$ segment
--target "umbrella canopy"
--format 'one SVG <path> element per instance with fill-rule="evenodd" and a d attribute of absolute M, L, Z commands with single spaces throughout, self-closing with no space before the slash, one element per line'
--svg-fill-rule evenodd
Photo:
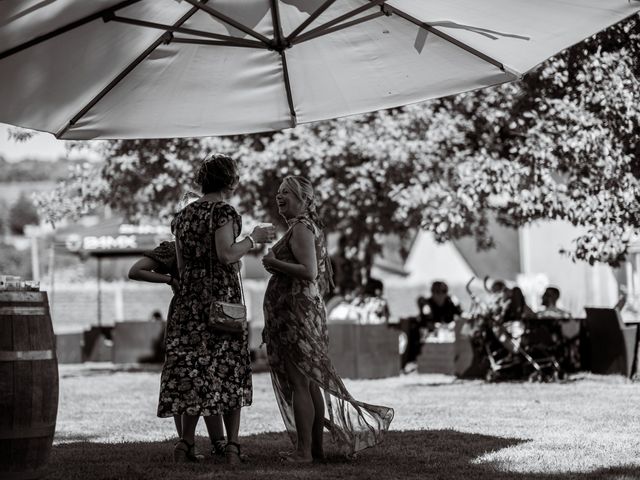
<path fill-rule="evenodd" d="M 0 122 L 54 133 L 57 137 L 67 139 L 172 137 L 236 134 L 275 130 L 315 121 L 403 105 L 511 81 L 563 49 L 639 11 L 640 1 L 616 0 L 126 0 L 6 0 L 0 3 Z"/>

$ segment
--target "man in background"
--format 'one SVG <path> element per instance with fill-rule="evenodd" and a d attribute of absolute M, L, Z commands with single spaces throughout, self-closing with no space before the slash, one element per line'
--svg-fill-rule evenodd
<path fill-rule="evenodd" d="M 541 318 L 555 318 L 562 319 L 571 318 L 571 314 L 557 306 L 557 303 L 560 297 L 560 292 L 558 288 L 554 287 L 547 287 L 542 297 L 542 306 L 545 308 L 536 314 Z"/>
<path fill-rule="evenodd" d="M 420 324 L 422 328 L 426 328 L 430 331 L 435 330 L 436 326 L 443 325 L 447 325 L 454 322 L 456 315 L 460 315 L 462 311 L 458 302 L 449 295 L 447 283 L 440 281 L 434 281 L 431 287 L 431 295 L 429 298 L 419 297 L 417 301 L 419 310 Z"/>

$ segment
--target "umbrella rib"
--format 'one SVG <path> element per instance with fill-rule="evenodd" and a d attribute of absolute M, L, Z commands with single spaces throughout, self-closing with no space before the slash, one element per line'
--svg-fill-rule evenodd
<path fill-rule="evenodd" d="M 292 93 L 291 85 L 284 45 L 283 44 L 284 40 L 278 5 L 278 0 L 271 0 L 272 22 L 273 22 L 274 38 L 276 46 L 281 58 L 283 73 L 284 83 L 291 120 L 292 126 L 294 128 L 297 124 L 297 116 L 295 110 Z"/>
<path fill-rule="evenodd" d="M 381 16 L 387 15 L 383 12 L 376 12 L 376 13 L 345 23 L 341 24 L 325 29 L 321 31 L 313 31 L 303 35 L 298 36 L 293 42 L 293 44 L 303 43 L 303 42 L 322 36 L 353 26 L 378 18 Z"/>
<path fill-rule="evenodd" d="M 103 17 L 107 13 L 116 11 L 129 6 L 140 1 L 141 0 L 126 0 L 108 8 L 99 11 L 63 26 L 59 28 L 30 40 L 22 44 L 18 45 L 0 53 L 0 60 L 6 58 L 19 52 L 67 32 Z"/>
<path fill-rule="evenodd" d="M 224 40 L 212 40 L 191 38 L 177 37 L 173 37 L 169 43 L 190 44 L 213 46 L 224 46 L 237 47 L 248 48 L 267 49 L 264 45 L 258 42 L 254 44 L 248 44 L 231 40 L 226 41 Z"/>
<path fill-rule="evenodd" d="M 105 19 L 105 21 L 113 21 L 121 23 L 134 25 L 148 28 L 152 28 L 166 31 L 180 33 L 229 42 L 234 42 L 237 44 L 245 44 L 248 46 L 256 46 L 261 48 L 265 48 L 262 42 L 214 33 L 195 29 L 180 27 L 175 27 L 147 21 L 129 18 L 121 17 L 114 15 L 108 15 Z"/>
<path fill-rule="evenodd" d="M 386 0 L 371 0 L 366 4 L 361 6 L 338 17 L 319 26 L 298 38 L 305 37 L 318 36 L 317 34 L 325 31 L 334 26 L 367 10 L 377 6 L 382 6 Z M 296 43 L 296 39 L 292 39 L 292 43 Z"/>
<path fill-rule="evenodd" d="M 491 64 L 503 71 L 519 78 L 521 78 L 522 74 L 514 70 L 507 67 L 501 62 L 481 52 L 465 43 L 460 41 L 424 22 L 393 6 L 386 4 L 384 9 L 424 29 L 476 56 L 482 60 Z"/>
<path fill-rule="evenodd" d="M 286 43 L 290 44 L 293 40 L 317 18 L 329 7 L 336 1 L 334 0 L 327 0 L 292 32 L 286 38 Z"/>
<path fill-rule="evenodd" d="M 188 3 L 192 5 L 196 8 L 205 12 L 223 22 L 253 37 L 262 42 L 269 47 L 272 47 L 272 42 L 267 38 L 254 30 L 239 22 L 225 15 L 211 7 L 203 3 L 196 0 L 184 0 Z"/>
<path fill-rule="evenodd" d="M 75 115 L 71 119 L 62 129 L 55 134 L 56 138 L 61 138 L 70 128 L 92 108 L 138 65 L 162 43 L 169 42 L 172 36 L 171 32 L 165 32 L 157 39 L 141 54 L 137 57 L 122 71 L 87 104 Z M 194 6 L 176 22 L 173 25 L 173 27 L 178 27 L 182 25 L 198 11 Z"/>

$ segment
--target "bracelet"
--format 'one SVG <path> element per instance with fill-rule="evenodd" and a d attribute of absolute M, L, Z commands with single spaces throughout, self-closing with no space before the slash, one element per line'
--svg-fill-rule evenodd
<path fill-rule="evenodd" d="M 249 240 L 251 244 L 251 245 L 250 249 L 254 249 L 256 247 L 256 243 L 254 239 L 250 236 L 252 235 L 248 235 L 244 238 L 250 239 Z"/>

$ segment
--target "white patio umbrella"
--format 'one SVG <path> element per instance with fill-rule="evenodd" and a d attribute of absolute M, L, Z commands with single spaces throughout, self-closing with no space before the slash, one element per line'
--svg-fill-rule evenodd
<path fill-rule="evenodd" d="M 0 122 L 50 132 L 63 139 L 172 137 L 235 134 L 282 129 L 302 123 L 393 107 L 512 81 L 561 50 L 639 11 L 640 2 L 633 0 L 129 0 L 6 0 L 0 2 Z"/>

